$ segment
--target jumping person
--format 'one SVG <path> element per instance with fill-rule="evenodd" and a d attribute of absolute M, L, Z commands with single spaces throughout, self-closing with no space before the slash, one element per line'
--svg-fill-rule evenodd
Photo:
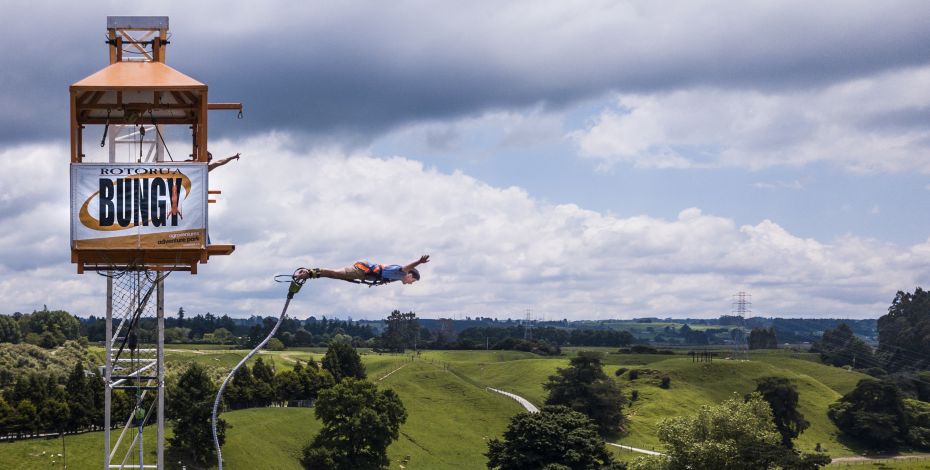
<path fill-rule="evenodd" d="M 171 196 L 171 204 L 167 216 L 172 216 L 177 215 L 183 219 L 183 216 L 179 206 L 178 187 L 174 185 Z M 218 162 L 212 162 L 213 157 L 212 153 L 208 152 L 208 172 L 226 164 L 235 159 L 237 161 L 240 157 L 240 152 L 234 155 L 217 161 Z M 188 162 L 195 161 L 195 157 L 191 156 Z"/>
<path fill-rule="evenodd" d="M 370 263 L 366 260 L 361 260 L 345 268 L 337 269 L 316 268 L 299 270 L 295 276 L 299 279 L 329 278 L 350 281 L 366 281 L 378 283 L 384 283 L 400 281 L 404 284 L 412 284 L 420 279 L 420 274 L 416 267 L 421 264 L 429 262 L 429 255 L 422 255 L 419 259 L 404 266 L 396 265 L 384 265 Z"/>
<path fill-rule="evenodd" d="M 208 153 L 208 171 L 211 171 L 215 169 L 228 163 L 233 160 L 239 160 L 240 156 L 240 152 L 234 155 L 223 159 L 221 159 L 216 162 L 212 162 L 212 154 Z"/>
<path fill-rule="evenodd" d="M 211 171 L 230 162 L 231 161 L 240 159 L 240 152 L 232 156 L 213 162 L 213 157 L 211 152 L 208 152 L 208 171 Z M 195 161 L 195 157 L 191 156 L 191 158 L 185 161 L 190 162 Z"/>

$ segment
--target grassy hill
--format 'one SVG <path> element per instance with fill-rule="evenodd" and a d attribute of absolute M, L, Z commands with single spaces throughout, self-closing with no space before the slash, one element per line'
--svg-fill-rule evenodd
<path fill-rule="evenodd" d="M 408 469 L 485 469 L 487 440 L 501 435 L 512 415 L 523 410 L 514 400 L 485 390 L 486 386 L 507 389 L 541 406 L 546 394 L 541 384 L 560 367 L 568 366 L 568 356 L 551 358 L 510 351 L 426 351 L 413 361 L 409 355 L 379 355 L 365 351 L 362 357 L 370 379 L 382 387 L 395 389 L 410 414 L 398 440 L 388 449 L 393 469 L 402 464 Z M 627 397 L 635 389 L 640 397 L 626 412 L 630 417 L 630 433 L 617 441 L 634 447 L 657 448 L 656 427 L 661 419 L 695 410 L 702 405 L 721 401 L 735 393 L 741 396 L 755 388 L 756 379 L 767 376 L 789 377 L 799 388 L 802 414 L 813 424 L 797 441 L 800 448 L 810 451 L 819 442 L 834 456 L 856 455 L 856 451 L 837 441 L 837 430 L 826 416 L 827 406 L 855 386 L 864 375 L 819 364 L 813 354 L 778 351 L 751 354 L 750 361 L 716 360 L 712 363 L 694 363 L 689 356 L 610 354 L 605 357 L 610 376 L 619 368 L 649 369 L 635 381 L 629 381 L 629 371 L 617 379 Z M 302 448 L 315 435 L 320 425 L 309 408 L 267 408 L 233 411 L 222 415 L 233 427 L 228 431 L 224 454 L 229 469 L 299 469 L 298 459 Z M 0 469 L 60 468 L 61 440 L 38 439 L 0 444 Z M 243 350 L 201 350 L 177 348 L 169 353 L 169 367 L 176 368 L 187 360 L 209 365 L 217 376 L 226 372 L 248 352 Z M 102 433 L 90 433 L 66 438 L 69 468 L 99 468 L 102 457 Z M 291 350 L 261 354 L 279 369 L 292 367 L 296 360 L 322 359 L 323 350 Z M 671 376 L 671 388 L 667 390 L 658 387 L 660 375 Z"/>
<path fill-rule="evenodd" d="M 617 379 L 627 396 L 636 389 L 640 398 L 626 411 L 630 418 L 630 433 L 618 441 L 639 448 L 656 448 L 659 444 L 656 434 L 658 422 L 663 418 L 696 410 L 703 404 L 720 402 L 735 393 L 741 396 L 754 390 L 757 379 L 768 376 L 787 377 L 799 387 L 800 409 L 812 426 L 796 440 L 799 448 L 812 451 L 819 442 L 834 456 L 856 455 L 856 451 L 837 441 L 838 430 L 826 416 L 827 407 L 853 388 L 865 375 L 817 363 L 815 354 L 772 351 L 752 354 L 749 361 L 724 360 L 718 359 L 711 363 L 694 363 L 689 356 L 610 354 L 605 357 L 607 373 L 612 376 L 619 367 L 655 371 L 640 375 L 637 381 L 629 381 L 629 371 Z M 543 358 L 526 353 L 512 353 L 444 351 L 436 352 L 423 353 L 423 358 L 446 363 L 456 372 L 475 383 L 505 389 L 526 398 L 538 406 L 544 403 L 546 393 L 541 384 L 558 369 L 568 365 L 568 358 Z M 658 387 L 660 375 L 668 375 L 671 379 L 671 388 L 667 390 Z"/>

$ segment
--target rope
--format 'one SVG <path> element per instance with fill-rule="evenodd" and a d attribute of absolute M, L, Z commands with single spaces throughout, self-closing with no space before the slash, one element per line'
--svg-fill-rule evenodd
<path fill-rule="evenodd" d="M 223 470 L 223 463 L 221 451 L 217 433 L 217 416 L 218 408 L 222 398 L 223 391 L 238 369 L 260 350 L 275 334 L 285 317 L 290 302 L 304 281 L 297 281 L 296 278 L 292 282 L 284 306 L 277 322 L 267 337 L 248 354 L 232 369 L 223 382 L 219 389 L 214 402 L 212 413 L 212 430 L 215 447 L 217 454 L 218 466 L 219 470 Z"/>
<path fill-rule="evenodd" d="M 169 149 L 160 131 L 152 110 L 149 110 L 150 117 L 153 125 L 154 125 L 158 138 L 160 139 L 164 148 L 168 154 L 170 161 L 174 161 Z"/>

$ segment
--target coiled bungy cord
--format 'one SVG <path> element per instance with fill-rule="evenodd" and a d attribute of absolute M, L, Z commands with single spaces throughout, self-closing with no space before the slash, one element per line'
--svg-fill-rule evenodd
<path fill-rule="evenodd" d="M 212 430 L 215 447 L 217 454 L 218 464 L 219 470 L 223 470 L 223 461 L 217 433 L 217 414 L 219 405 L 222 399 L 223 392 L 227 384 L 232 378 L 238 369 L 244 364 L 264 346 L 275 334 L 285 317 L 290 301 L 299 290 L 304 283 L 306 279 L 298 279 L 297 274 L 306 268 L 300 268 L 292 275 L 275 276 L 276 282 L 289 282 L 280 280 L 281 277 L 290 277 L 290 284 L 285 304 L 277 322 L 267 337 L 248 354 L 232 369 L 223 382 L 219 389 L 214 402 L 212 413 Z"/>

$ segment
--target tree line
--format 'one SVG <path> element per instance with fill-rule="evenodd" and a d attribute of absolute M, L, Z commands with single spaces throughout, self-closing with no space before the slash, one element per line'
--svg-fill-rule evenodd
<path fill-rule="evenodd" d="M 303 447 L 300 463 L 307 469 L 367 469 L 383 468 L 388 464 L 387 448 L 399 435 L 399 428 L 406 420 L 406 411 L 399 397 L 391 389 L 380 389 L 366 379 L 365 369 L 357 352 L 348 342 L 333 341 L 319 364 L 311 359 L 306 363 L 297 363 L 293 370 L 276 372 L 259 357 L 252 367 L 244 366 L 239 369 L 224 394 L 224 405 L 231 409 L 251 407 L 299 405 L 306 401 L 314 401 L 314 413 L 323 425 L 319 433 Z M 169 442 L 169 453 L 186 461 L 206 465 L 216 459 L 212 438 L 211 419 L 213 398 L 218 388 L 200 364 L 192 363 L 170 386 L 174 393 L 169 392 L 168 413 L 174 432 Z M 223 445 L 227 424 L 220 418 L 217 424 L 217 436 Z"/>
<path fill-rule="evenodd" d="M 886 314 L 877 320 L 879 344 L 875 349 L 856 335 L 848 325 L 842 323 L 831 329 L 827 329 L 810 350 L 819 354 L 822 361 L 827 364 L 857 370 L 874 378 L 860 380 L 855 389 L 830 406 L 828 416 L 846 437 L 869 449 L 892 450 L 906 448 L 930 450 L 930 355 L 930 294 L 918 286 L 913 293 L 898 291 Z"/>
<path fill-rule="evenodd" d="M 25 314 L 17 312 L 12 315 L 0 315 L 0 343 L 10 343 L 17 344 L 22 342 L 48 348 L 60 346 L 69 340 L 75 340 L 85 335 L 77 318 L 62 310 L 49 310 L 43 306 L 43 310 Z"/>

